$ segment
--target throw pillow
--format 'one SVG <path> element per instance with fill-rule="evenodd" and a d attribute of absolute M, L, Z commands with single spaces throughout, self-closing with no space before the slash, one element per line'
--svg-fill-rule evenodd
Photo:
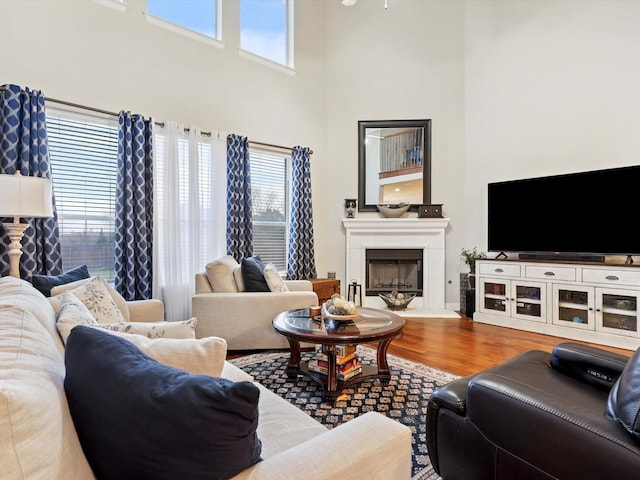
<path fill-rule="evenodd" d="M 289 291 L 287 287 L 274 264 L 266 264 L 264 270 L 264 277 L 269 288 L 271 292 L 285 292 Z"/>
<path fill-rule="evenodd" d="M 122 323 L 96 324 L 95 327 L 105 329 L 114 332 L 118 332 L 142 335 L 152 339 L 157 338 L 191 339 L 195 339 L 195 330 L 198 320 L 194 317 L 190 319 L 182 322 L 134 322 Z"/>
<path fill-rule="evenodd" d="M 69 334 L 74 327 L 78 325 L 88 325 L 92 326 L 98 324 L 85 305 L 71 292 L 65 292 L 60 297 L 60 310 L 57 319 L 56 326 L 61 337 L 65 344 Z"/>
<path fill-rule="evenodd" d="M 247 290 L 246 289 L 242 275 L 242 269 L 240 265 L 234 269 L 233 273 L 234 279 L 235 281 L 239 292 L 244 292 Z"/>
<path fill-rule="evenodd" d="M 271 292 L 264 276 L 264 269 L 265 267 L 259 256 L 254 256 L 252 257 L 244 258 L 241 263 L 241 269 L 245 287 L 247 292 Z"/>
<path fill-rule="evenodd" d="M 86 265 L 82 265 L 62 274 L 54 276 L 40 275 L 36 274 L 32 275 L 31 281 L 32 285 L 46 296 L 51 296 L 51 289 L 56 286 L 73 282 L 81 279 L 85 279 L 90 277 L 88 269 Z"/>
<path fill-rule="evenodd" d="M 237 382 L 205 375 L 193 375 L 178 369 L 158 363 L 126 340 L 96 329 L 79 326 L 71 332 L 65 352 L 66 375 L 64 385 L 72 418 L 84 451 L 98 478 L 140 478 L 198 480 L 211 479 L 229 479 L 260 460 L 261 442 L 257 435 L 259 388 L 250 382 Z"/>
<path fill-rule="evenodd" d="M 235 259 L 231 256 L 227 255 L 206 265 L 206 275 L 215 293 L 231 293 L 238 292 L 238 288 L 234 279 L 233 274 L 234 269 L 239 266 Z"/>
<path fill-rule="evenodd" d="M 115 290 L 111 284 L 102 278 L 101 277 L 102 282 L 109 292 L 109 293 L 123 316 L 125 322 L 130 321 L 130 314 L 126 299 Z M 54 297 L 66 291 L 73 290 L 92 280 L 92 278 L 84 279 L 67 284 L 56 286 L 51 289 L 51 295 Z M 51 298 L 51 302 L 54 308 L 59 307 L 56 302 L 55 298 Z"/>
<path fill-rule="evenodd" d="M 607 416 L 619 422 L 636 440 L 640 440 L 640 417 L 637 412 L 640 412 L 640 347 L 634 354 L 628 362 L 620 376 L 609 392 L 608 403 L 606 411 Z"/>
<path fill-rule="evenodd" d="M 100 276 L 96 276 L 72 290 L 67 290 L 73 294 L 86 306 L 98 323 L 124 323 L 125 319 L 105 284 L 106 283 Z M 59 311 L 60 307 L 60 297 L 51 297 L 50 301 L 54 307 L 54 310 Z"/>
<path fill-rule="evenodd" d="M 227 344 L 224 339 L 217 337 L 207 337 L 200 339 L 150 338 L 137 334 L 132 334 L 108 330 L 104 330 L 111 334 L 125 339 L 133 344 L 150 357 L 159 362 L 195 374 L 204 374 L 214 376 L 220 376 L 223 369 L 227 351 Z"/>

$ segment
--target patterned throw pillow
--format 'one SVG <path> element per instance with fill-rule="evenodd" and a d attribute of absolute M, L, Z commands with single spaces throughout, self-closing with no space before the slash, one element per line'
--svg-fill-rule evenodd
<path fill-rule="evenodd" d="M 79 325 L 98 326 L 97 322 L 85 305 L 71 292 L 66 292 L 60 295 L 60 309 L 57 320 L 56 326 L 61 337 L 65 344 L 69 334 L 75 326 Z"/>
<path fill-rule="evenodd" d="M 267 264 L 264 269 L 264 277 L 271 292 L 285 292 L 289 291 L 287 287 L 274 264 Z"/>
<path fill-rule="evenodd" d="M 197 320 L 194 316 L 193 318 L 182 322 L 131 322 L 125 323 L 95 324 L 96 327 L 105 329 L 110 331 L 142 335 L 152 339 L 163 338 L 186 339 L 195 339 L 195 331 Z"/>
<path fill-rule="evenodd" d="M 66 291 L 76 296 L 87 308 L 98 323 L 122 323 L 126 321 L 119 308 L 106 287 L 105 282 L 100 276 L 96 276 L 89 281 L 72 290 Z M 60 296 L 50 297 L 50 301 L 56 311 L 60 309 Z"/>

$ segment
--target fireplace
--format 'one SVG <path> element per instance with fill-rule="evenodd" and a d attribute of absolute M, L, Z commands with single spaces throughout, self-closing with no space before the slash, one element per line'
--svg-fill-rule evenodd
<path fill-rule="evenodd" d="M 414 293 L 418 296 L 422 297 L 423 281 L 423 249 L 366 249 L 365 254 L 366 267 L 365 296 L 375 296 L 381 293 L 389 293 L 395 291 L 405 293 Z"/>
<path fill-rule="evenodd" d="M 425 311 L 445 311 L 445 230 L 449 222 L 449 218 L 382 218 L 370 216 L 361 216 L 354 218 L 346 218 L 342 220 L 346 233 L 345 276 L 347 283 L 355 282 L 362 285 L 363 293 L 363 307 L 387 308 L 376 292 L 403 291 L 412 291 L 419 294 L 412 302 L 405 313 Z M 392 261 L 386 257 L 388 254 L 396 258 Z M 393 254 L 380 253 L 384 251 L 393 251 Z M 409 258 L 398 258 L 398 256 L 409 256 Z"/>

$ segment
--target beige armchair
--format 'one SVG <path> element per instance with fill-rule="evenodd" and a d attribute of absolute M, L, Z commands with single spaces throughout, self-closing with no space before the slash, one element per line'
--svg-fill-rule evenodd
<path fill-rule="evenodd" d="M 226 292 L 215 292 L 206 273 L 202 272 L 195 275 L 196 293 L 192 298 L 192 315 L 197 318 L 196 337 L 216 336 L 226 339 L 229 350 L 281 349 L 290 347 L 287 340 L 276 333 L 272 325 L 273 318 L 279 313 L 286 310 L 304 308 L 318 304 L 318 297 L 313 291 L 311 282 L 304 280 L 295 280 L 283 281 L 290 291 L 282 292 L 248 292 L 244 291 Z"/>

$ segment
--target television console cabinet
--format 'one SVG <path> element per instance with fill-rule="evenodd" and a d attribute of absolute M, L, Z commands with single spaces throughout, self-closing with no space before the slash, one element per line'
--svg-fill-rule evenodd
<path fill-rule="evenodd" d="M 632 350 L 640 348 L 640 323 L 639 318 L 640 292 L 640 267 L 632 265 L 567 262 L 552 262 L 483 259 L 476 261 L 476 306 L 473 321 L 507 327 Z"/>

